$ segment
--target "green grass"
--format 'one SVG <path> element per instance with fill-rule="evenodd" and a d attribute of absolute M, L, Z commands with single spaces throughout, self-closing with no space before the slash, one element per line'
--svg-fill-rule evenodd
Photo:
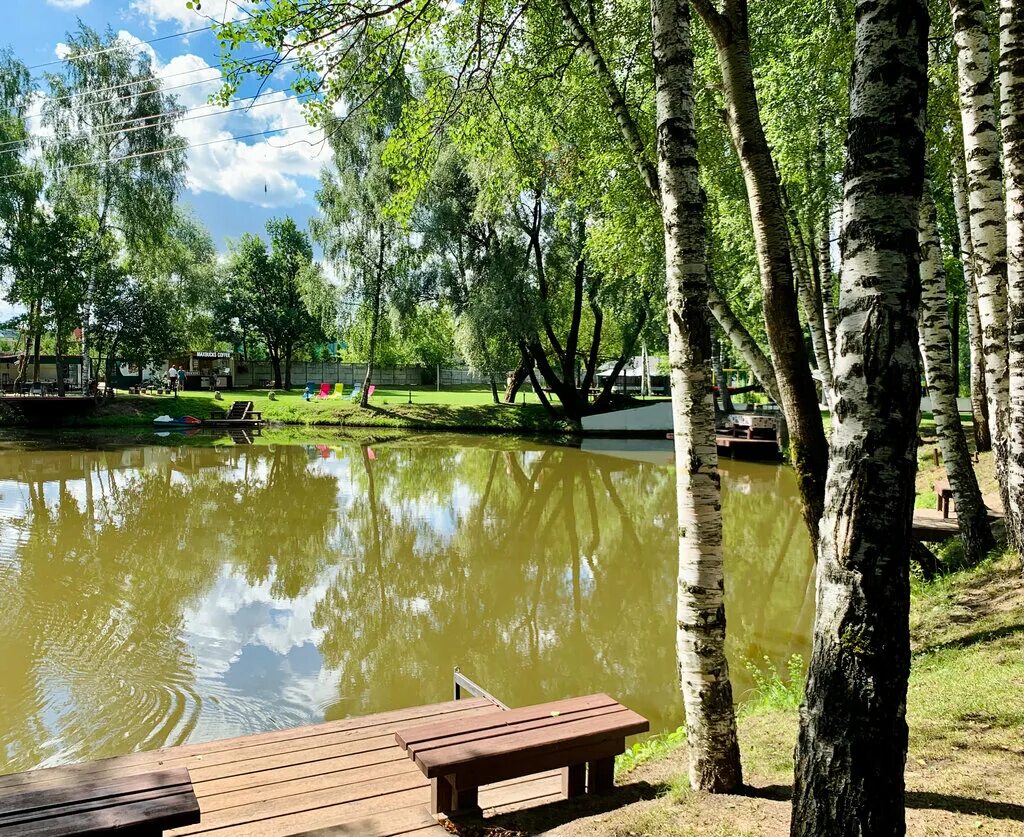
<path fill-rule="evenodd" d="M 473 431 L 496 433 L 508 432 L 543 435 L 572 433 L 577 429 L 572 422 L 551 416 L 532 393 L 527 393 L 525 405 L 521 395 L 516 404 L 494 404 L 489 389 L 463 388 L 438 391 L 428 388 L 400 389 L 381 388 L 375 391 L 368 407 L 362 408 L 346 398 L 305 401 L 300 388 L 290 391 L 277 391 L 272 401 L 268 390 L 237 390 L 224 392 L 219 403 L 211 392 L 185 392 L 178 396 L 118 395 L 113 402 L 78 420 L 77 427 L 112 428 L 149 427 L 159 415 L 207 417 L 212 409 L 226 409 L 233 400 L 250 400 L 268 423 L 311 427 L 315 426 Z"/>

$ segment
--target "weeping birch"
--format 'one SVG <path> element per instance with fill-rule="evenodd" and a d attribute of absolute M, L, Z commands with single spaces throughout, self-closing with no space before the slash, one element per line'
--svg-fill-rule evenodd
<path fill-rule="evenodd" d="M 1009 367 L 1008 363 L 1006 293 L 1006 225 L 1000 157 L 999 123 L 994 94 L 994 74 L 989 45 L 989 35 L 985 7 L 982 0 L 950 0 L 955 44 L 957 48 L 957 73 L 966 165 L 968 202 L 978 304 L 985 361 L 986 386 L 996 470 L 1005 507 L 1007 501 L 1006 454 Z"/>
<path fill-rule="evenodd" d="M 1008 402 L 1007 435 L 1008 439 L 1006 509 L 1010 541 L 1024 562 L 1024 11 L 1020 0 L 1000 0 L 1000 51 L 999 75 L 1001 96 L 1003 154 L 1006 177 L 1008 332 Z"/>
<path fill-rule="evenodd" d="M 929 188 L 926 184 L 921 200 L 919 238 L 921 253 L 921 286 L 920 345 L 939 445 L 955 501 L 960 533 L 966 556 L 971 563 L 979 562 L 995 545 L 988 516 L 971 460 L 954 393 L 951 362 L 946 279 L 936 221 L 936 210 Z"/>
<path fill-rule="evenodd" d="M 909 557 L 911 553 L 920 375 L 917 320 L 920 287 L 917 239 L 919 205 L 924 173 L 924 136 L 929 18 L 925 0 L 858 0 L 844 179 L 839 316 L 834 367 L 837 407 L 833 417 L 826 496 L 817 563 L 817 609 L 805 701 L 800 714 L 791 833 L 800 837 L 852 837 L 905 834 L 904 773 L 908 735 L 905 713 L 909 662 Z"/>
<path fill-rule="evenodd" d="M 991 438 L 989 426 L 987 397 L 985 382 L 985 360 L 978 304 L 971 231 L 964 178 L 959 164 L 954 164 L 951 175 L 953 200 L 960 246 L 960 257 L 963 270 L 966 293 L 970 372 L 970 391 L 975 447 L 978 452 L 991 451 Z"/>

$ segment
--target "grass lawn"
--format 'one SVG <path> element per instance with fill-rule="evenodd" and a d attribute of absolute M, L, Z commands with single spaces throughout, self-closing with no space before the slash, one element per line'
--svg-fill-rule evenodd
<path fill-rule="evenodd" d="M 376 390 L 366 409 L 346 398 L 304 401 L 301 388 L 289 392 L 278 391 L 272 401 L 267 390 L 234 390 L 223 393 L 223 400 L 218 402 L 210 392 L 184 392 L 176 399 L 172 396 L 118 395 L 114 401 L 78 422 L 78 426 L 107 428 L 149 426 L 159 415 L 207 417 L 212 409 L 227 409 L 234 400 L 251 400 L 267 422 L 304 426 L 366 427 L 556 434 L 571 432 L 575 429 L 571 422 L 551 417 L 532 393 L 527 393 L 525 405 L 521 394 L 516 404 L 494 404 L 489 390 L 472 388 L 451 389 L 438 392 L 429 388 L 415 388 L 411 390 L 382 388 Z"/>
<path fill-rule="evenodd" d="M 908 835 L 1001 835 L 1019 837 L 1024 831 L 1024 679 L 1024 597 L 1017 555 L 1008 554 L 993 558 L 975 568 L 913 585 L 911 623 L 913 656 L 907 710 L 910 738 L 906 772 Z M 788 836 L 797 720 L 796 699 L 802 687 L 790 688 L 773 673 L 751 708 L 740 711 L 739 732 L 747 788 L 743 793 L 713 796 L 691 791 L 687 783 L 685 749 L 681 734 L 666 745 L 654 745 L 652 759 L 619 760 L 618 789 L 594 811 L 595 800 L 558 804 L 532 812 L 510 814 L 491 824 L 508 828 L 501 835 L 549 834 L 564 837 L 704 837 Z"/>

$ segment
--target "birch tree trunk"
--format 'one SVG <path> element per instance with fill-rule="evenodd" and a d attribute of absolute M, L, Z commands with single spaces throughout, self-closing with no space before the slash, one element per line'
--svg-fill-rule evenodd
<path fill-rule="evenodd" d="M 1007 501 L 1005 507 L 1010 542 L 1024 561 L 1024 11 L 1019 0 L 1001 0 L 999 8 L 1000 50 L 999 76 L 1001 96 L 1003 155 L 1006 176 L 1008 332 Z"/>
<path fill-rule="evenodd" d="M 817 609 L 805 700 L 801 710 L 791 833 L 803 837 L 854 837 L 905 834 L 904 772 L 908 734 L 905 713 L 909 666 L 909 558 L 911 551 L 920 373 L 917 326 L 919 287 L 917 225 L 924 170 L 924 120 L 927 89 L 927 39 L 929 23 L 926 0 L 856 0 L 854 60 L 851 77 L 841 245 L 842 260 L 835 374 L 837 406 L 833 419 L 828 478 L 817 565 Z"/>
<path fill-rule="evenodd" d="M 822 299 L 818 293 L 816 287 L 802 253 L 798 253 L 800 257 L 796 259 L 796 276 L 799 299 L 806 317 L 824 402 L 832 410 L 833 398 L 833 381 L 832 362 L 827 338 Z"/>
<path fill-rule="evenodd" d="M 750 368 L 753 375 L 763 386 L 769 397 L 776 403 L 781 403 L 775 372 L 770 361 L 750 334 L 736 316 L 713 282 L 709 280 L 707 284 L 708 307 L 734 347 Z"/>
<path fill-rule="evenodd" d="M 734 412 L 734 409 L 729 390 L 729 384 L 724 372 L 721 351 L 721 346 L 716 341 L 713 347 L 713 360 L 715 380 L 719 390 L 722 413 L 728 414 Z"/>
<path fill-rule="evenodd" d="M 967 317 L 970 354 L 970 387 L 975 444 L 976 452 L 986 452 L 991 450 L 991 438 L 989 426 L 987 396 L 985 382 L 985 360 L 979 313 L 970 222 L 964 178 L 958 163 L 952 166 L 952 192 L 960 243 L 960 256 L 963 269 L 967 300 Z"/>
<path fill-rule="evenodd" d="M 694 0 L 694 5 L 715 40 L 729 129 L 745 182 L 762 285 L 764 315 L 772 362 L 776 372 L 781 406 L 786 417 L 791 441 L 791 454 L 803 505 L 804 518 L 812 543 L 816 543 L 823 504 L 828 448 L 798 313 L 791 244 L 778 173 L 762 125 L 754 83 L 747 19 L 747 0 L 723 0 L 721 12 L 711 0 Z"/>
<path fill-rule="evenodd" d="M 833 290 L 833 279 L 831 253 L 831 216 L 827 203 L 823 208 L 815 251 L 819 286 L 818 292 L 821 297 L 829 355 L 834 361 L 835 353 L 835 339 L 837 318 Z"/>
<path fill-rule="evenodd" d="M 947 310 L 947 286 L 936 222 L 936 209 L 930 193 L 930 186 L 926 183 L 921 199 L 920 217 L 921 279 L 920 344 L 939 444 L 955 502 L 961 537 L 967 559 L 972 563 L 980 562 L 995 545 L 987 513 L 975 474 L 959 414 L 953 382 Z"/>
<path fill-rule="evenodd" d="M 1007 509 L 1007 431 L 1009 384 L 1006 299 L 1006 221 L 1003 199 L 997 112 L 994 97 L 994 75 L 989 46 L 988 26 L 983 0 L 950 0 L 955 43 L 957 48 L 958 84 L 966 161 L 969 213 L 985 364 L 986 386 L 996 471 L 1004 504 Z"/>
<path fill-rule="evenodd" d="M 665 242 L 673 419 L 676 458 L 679 558 L 677 613 L 677 657 L 686 716 L 690 784 L 695 789 L 724 793 L 741 785 L 742 778 L 731 685 L 725 653 L 725 620 L 721 506 L 711 378 L 711 332 L 706 314 L 708 290 L 704 233 L 704 195 L 699 182 L 693 91 L 693 54 L 688 0 L 651 0 L 657 123 L 657 168 Z"/>

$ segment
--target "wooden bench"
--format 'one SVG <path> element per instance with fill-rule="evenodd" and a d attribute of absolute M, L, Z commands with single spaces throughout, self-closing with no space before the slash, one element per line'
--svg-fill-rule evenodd
<path fill-rule="evenodd" d="M 187 768 L 181 767 L 128 776 L 96 776 L 93 762 L 78 767 L 36 770 L 23 774 L 25 782 L 9 781 L 17 777 L 4 777 L 5 785 L 0 788 L 0 837 L 31 835 L 35 837 L 54 837 L 68 835 L 104 835 L 108 834 L 159 835 L 165 830 L 200 823 L 200 811 Z"/>
<path fill-rule="evenodd" d="M 584 793 L 603 793 L 614 787 L 614 757 L 625 750 L 625 737 L 650 730 L 648 721 L 603 693 L 468 718 L 410 728 L 396 733 L 396 740 L 431 782 L 431 814 L 479 813 L 478 790 L 480 786 L 559 768 L 563 770 L 563 791 L 568 799 Z"/>
<path fill-rule="evenodd" d="M 944 519 L 948 518 L 950 514 L 950 507 L 953 496 L 950 484 L 947 480 L 941 480 L 934 483 L 934 489 L 937 500 L 937 510 L 941 512 Z"/>

